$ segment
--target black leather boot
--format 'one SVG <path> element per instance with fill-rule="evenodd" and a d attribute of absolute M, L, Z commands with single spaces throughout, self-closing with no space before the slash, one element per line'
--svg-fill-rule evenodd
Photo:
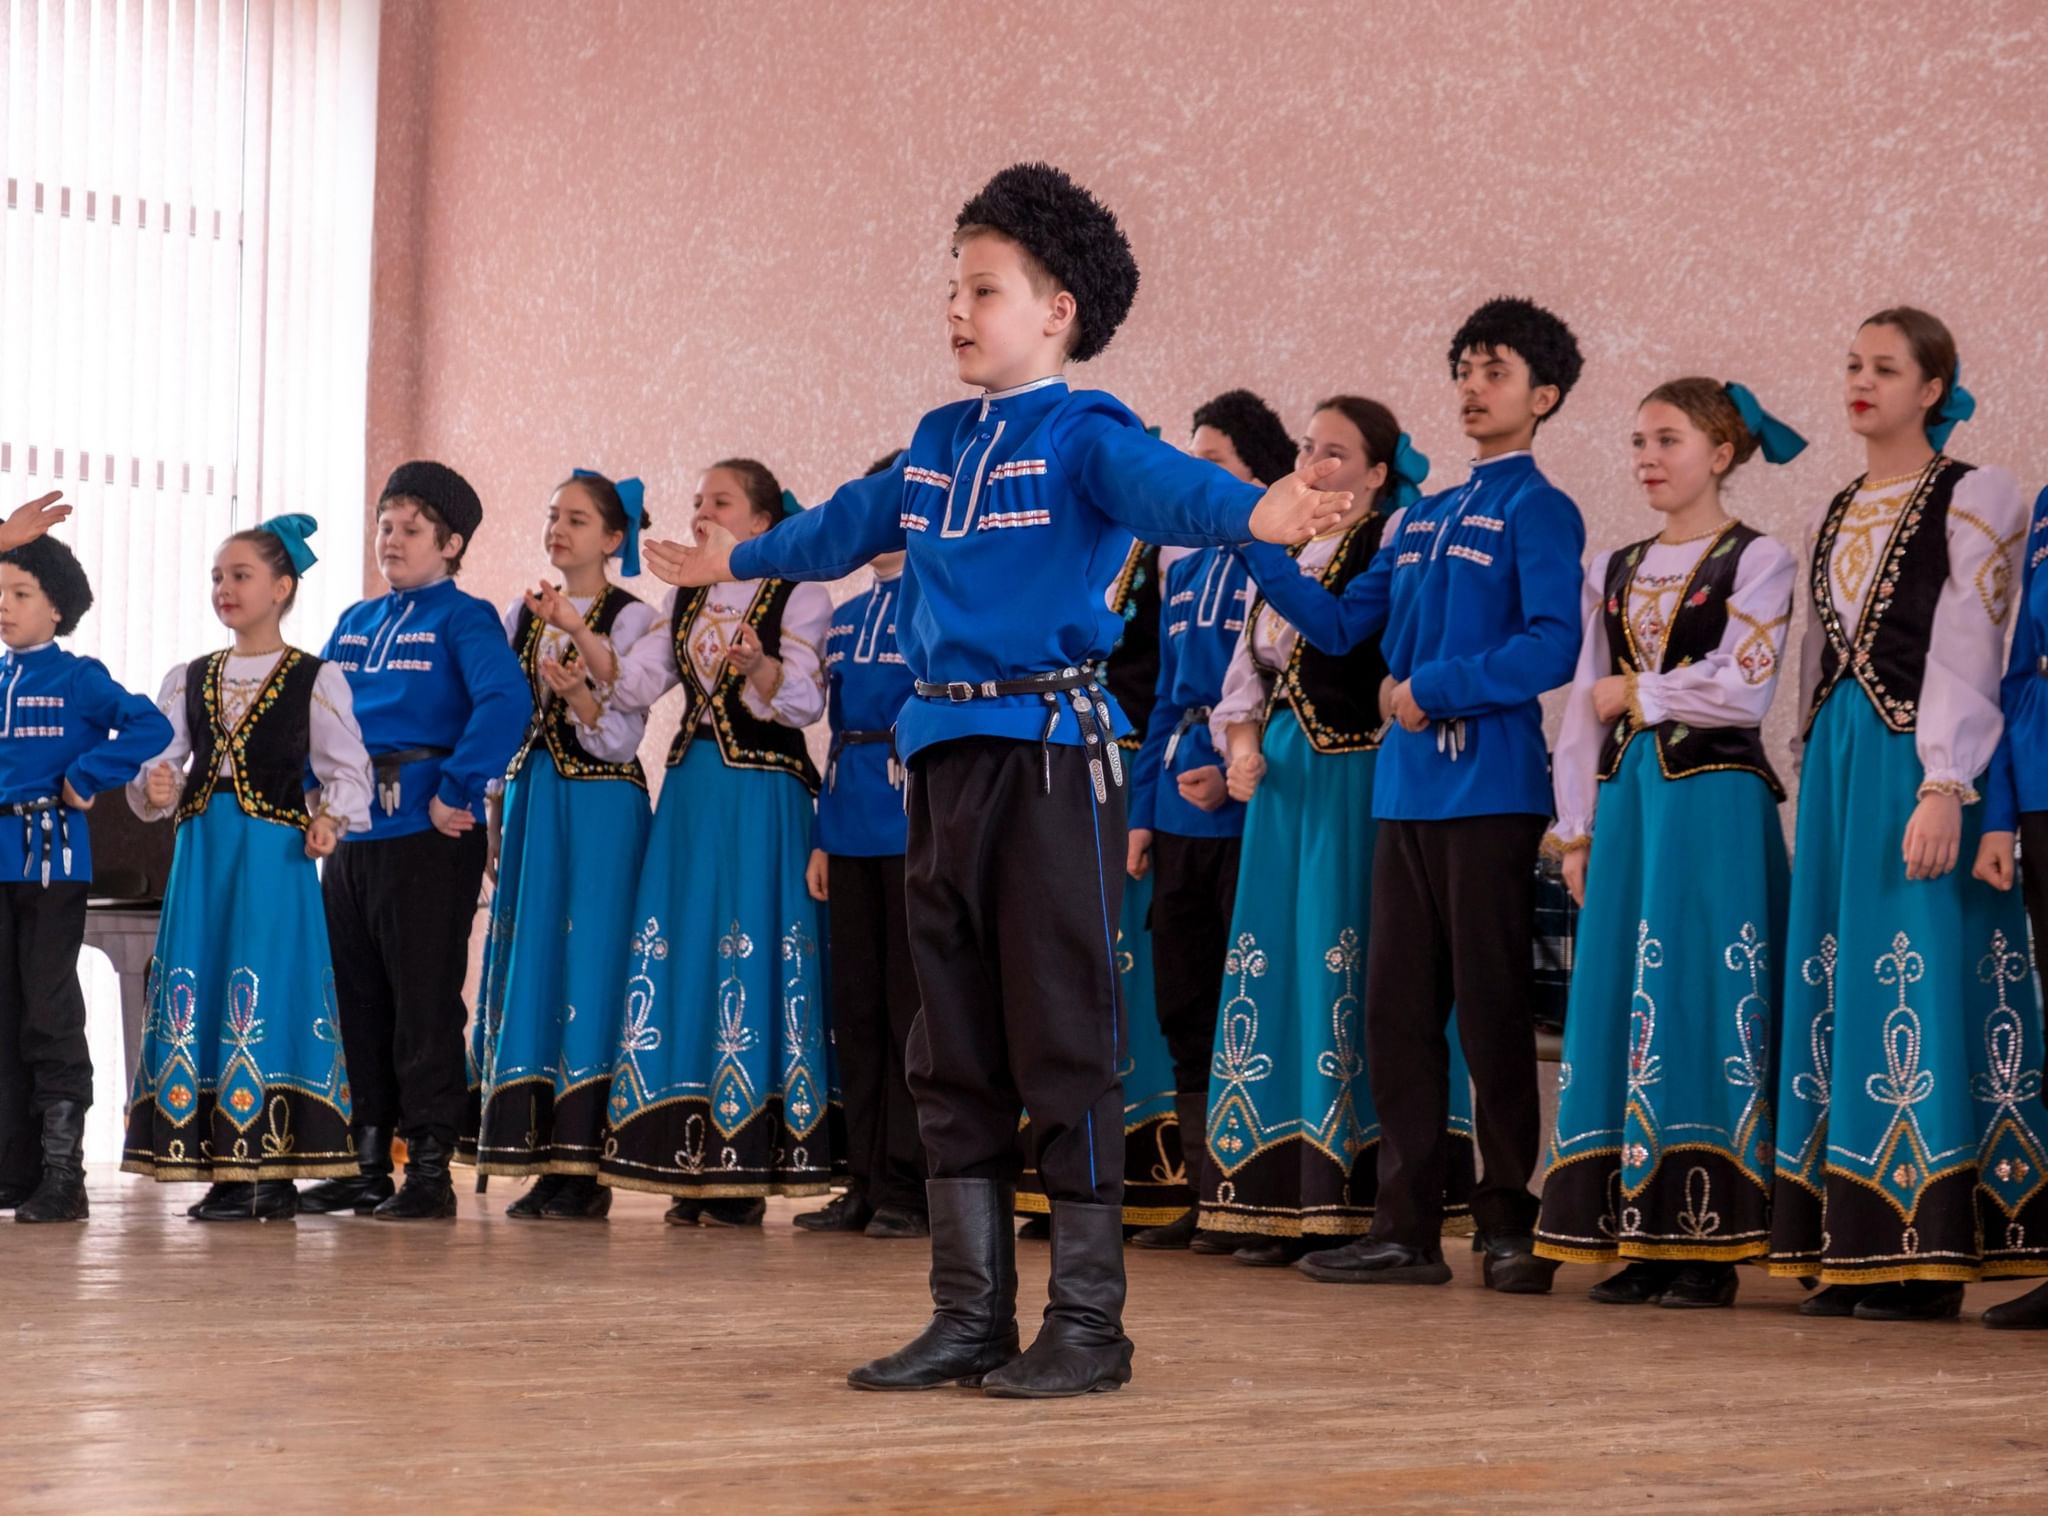
<path fill-rule="evenodd" d="M 2043 1284 L 2026 1294 L 1988 1308 L 1982 1314 L 1982 1323 L 1986 1328 L 2002 1330 L 2029 1330 L 2048 1329 L 2048 1284 Z"/>
<path fill-rule="evenodd" d="M 1823 1287 L 1799 1303 L 1797 1315 L 1809 1318 L 1845 1318 L 1855 1315 L 1857 1306 L 1876 1286 L 1837 1284 Z"/>
<path fill-rule="evenodd" d="M 700 1204 L 699 1224 L 713 1228 L 748 1228 L 761 1226 L 765 1216 L 765 1197 L 719 1197 L 703 1200 Z"/>
<path fill-rule="evenodd" d="M 1061 1398 L 1118 1389 L 1131 1378 L 1132 1343 L 1121 1328 L 1125 1283 L 1120 1207 L 1064 1201 L 1054 1201 L 1049 1302 L 1038 1337 L 1027 1351 L 983 1378 L 983 1393 L 998 1398 Z"/>
<path fill-rule="evenodd" d="M 1655 1304 L 1680 1272 L 1681 1265 L 1671 1261 L 1638 1259 L 1630 1262 L 1618 1273 L 1595 1284 L 1588 1292 L 1588 1298 L 1597 1303 L 1629 1305 Z"/>
<path fill-rule="evenodd" d="M 1963 1283 L 1940 1281 L 1905 1281 L 1875 1287 L 1855 1305 L 1853 1314 L 1856 1319 L 1868 1321 L 1926 1321 L 1953 1320 L 1959 1316 L 1965 1290 Z"/>
<path fill-rule="evenodd" d="M 377 1205 L 371 1213 L 377 1219 L 401 1221 L 453 1219 L 457 1214 L 456 1198 L 449 1172 L 451 1145 L 435 1134 L 422 1134 L 408 1140 L 408 1154 L 403 1185 L 392 1197 Z"/>
<path fill-rule="evenodd" d="M 544 1214 L 545 1208 L 559 1193 L 567 1176 L 552 1174 L 542 1174 L 526 1193 L 506 1207 L 504 1214 L 511 1219 L 538 1219 Z"/>
<path fill-rule="evenodd" d="M 1035 1214 L 1027 1217 L 1023 1223 L 1017 1227 L 1015 1235 L 1019 1240 L 1030 1241 L 1048 1241 L 1051 1236 L 1051 1217 L 1046 1214 Z"/>
<path fill-rule="evenodd" d="M 34 1183 L 0 1183 L 0 1211 L 12 1210 L 33 1193 L 35 1187 Z"/>
<path fill-rule="evenodd" d="M 246 1181 L 221 1181 L 212 1183 L 201 1198 L 185 1210 L 188 1218 L 196 1220 L 205 1219 L 201 1212 L 240 1204 L 246 1208 L 251 1202 L 253 1183 Z"/>
<path fill-rule="evenodd" d="M 935 1309 L 930 1322 L 916 1338 L 900 1350 L 850 1371 L 846 1379 L 853 1388 L 873 1390 L 922 1390 L 958 1383 L 979 1385 L 984 1375 L 1018 1357 L 1019 1343 L 1015 1312 L 1017 1282 L 1013 1225 L 1014 1187 L 991 1180 L 951 1178 L 928 1180 L 927 1192 L 932 1244 L 930 1289 Z"/>
<path fill-rule="evenodd" d="M 48 1106 L 43 1114 L 41 1141 L 44 1174 L 33 1192 L 15 1208 L 15 1221 L 33 1224 L 80 1221 L 88 1218 L 89 1208 L 85 1186 L 83 1154 L 86 1105 L 65 1100 Z"/>
<path fill-rule="evenodd" d="M 1198 1228 L 1206 1149 L 1204 1132 L 1207 1098 L 1205 1092 L 1177 1092 L 1175 1102 L 1185 1171 L 1192 1202 L 1188 1211 L 1172 1222 L 1139 1231 L 1130 1239 L 1131 1245 L 1148 1250 L 1182 1250 L 1190 1248 Z"/>
<path fill-rule="evenodd" d="M 388 1127 L 366 1126 L 354 1129 L 359 1174 L 318 1183 L 299 1196 L 299 1211 L 310 1214 L 371 1214 L 379 1204 L 393 1196 L 391 1149 L 392 1133 Z"/>
<path fill-rule="evenodd" d="M 852 1188 L 832 1198 L 819 1209 L 798 1214 L 793 1219 L 793 1225 L 800 1229 L 816 1232 L 859 1232 L 866 1227 L 873 1213 L 862 1195 Z"/>
<path fill-rule="evenodd" d="M 1664 1309 L 1701 1309 L 1724 1308 L 1732 1306 L 1738 1293 L 1739 1277 L 1736 1266 L 1732 1263 L 1692 1262 L 1681 1267 L 1663 1291 L 1656 1303 Z"/>
<path fill-rule="evenodd" d="M 1559 1265 L 1556 1261 L 1538 1256 L 1534 1251 L 1534 1239 L 1530 1233 L 1508 1233 L 1489 1237 L 1482 1258 L 1482 1279 L 1486 1287 L 1504 1294 L 1548 1294 Z"/>
<path fill-rule="evenodd" d="M 870 1239 L 893 1240 L 907 1240 L 924 1238 L 930 1236 L 930 1225 L 924 1211 L 894 1206 L 881 1206 L 876 1209 L 864 1229 L 864 1235 Z"/>
<path fill-rule="evenodd" d="M 227 1222 L 289 1220 L 297 1215 L 300 1195 L 291 1181 L 269 1180 L 250 1183 L 216 1185 L 206 1198 L 188 1213 L 196 1220 L 207 1222 Z"/>
<path fill-rule="evenodd" d="M 542 1218 L 553 1220 L 604 1220 L 608 1215 L 612 1201 L 612 1189 L 600 1184 L 594 1175 L 558 1175 L 559 1183 L 541 1211 Z"/>

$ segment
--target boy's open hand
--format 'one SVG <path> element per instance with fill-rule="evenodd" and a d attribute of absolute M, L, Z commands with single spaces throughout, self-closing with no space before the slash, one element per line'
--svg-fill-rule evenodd
<path fill-rule="evenodd" d="M 62 491 L 57 489 L 19 507 L 0 526 L 0 551 L 11 550 L 43 536 L 72 513 L 74 507 L 62 501 Z"/>
<path fill-rule="evenodd" d="M 732 534 L 712 521 L 700 520 L 695 525 L 696 545 L 690 546 L 670 541 L 647 541 L 642 548 L 644 561 L 660 579 L 677 587 L 690 588 L 704 587 L 731 579 L 730 554 L 737 541 Z"/>
<path fill-rule="evenodd" d="M 1339 459 L 1325 458 L 1281 479 L 1270 486 L 1254 510 L 1251 521 L 1252 534 L 1258 540 L 1286 546 L 1306 542 L 1334 525 L 1354 501 L 1349 492 L 1332 493 L 1315 488 L 1317 483 L 1342 466 Z"/>

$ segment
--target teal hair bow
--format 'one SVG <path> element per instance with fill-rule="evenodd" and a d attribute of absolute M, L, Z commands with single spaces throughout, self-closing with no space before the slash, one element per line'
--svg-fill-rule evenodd
<path fill-rule="evenodd" d="M 635 577 L 641 573 L 640 542 L 644 509 L 644 483 L 637 476 L 615 481 L 613 486 L 620 500 L 625 520 L 623 543 L 617 554 L 621 562 L 621 574 L 626 577 Z M 571 477 L 579 479 L 606 479 L 600 471 L 574 468 Z"/>
<path fill-rule="evenodd" d="M 1724 389 L 1749 431 L 1758 439 L 1762 456 L 1770 463 L 1780 465 L 1789 463 L 1809 445 L 1804 437 L 1765 410 L 1752 392 L 1741 383 L 1725 383 Z"/>
<path fill-rule="evenodd" d="M 1951 392 L 1945 396 L 1939 406 L 1939 418 L 1928 430 L 1929 440 L 1937 451 L 1943 451 L 1955 426 L 1974 417 L 1977 399 L 1960 383 L 1960 364 L 1958 360 Z"/>
<path fill-rule="evenodd" d="M 802 512 L 805 508 L 799 501 L 792 491 L 784 489 L 781 494 L 781 505 L 785 516 L 792 515 Z"/>
<path fill-rule="evenodd" d="M 1411 505 L 1421 498 L 1420 486 L 1427 480 L 1431 467 L 1430 460 L 1415 448 L 1409 435 L 1403 431 L 1399 437 L 1397 449 L 1390 471 L 1396 482 L 1392 495 L 1393 506 L 1403 508 Z"/>
<path fill-rule="evenodd" d="M 295 576 L 301 576 L 319 560 L 306 540 L 319 529 L 317 520 L 308 514 L 290 514 L 267 519 L 260 523 L 261 528 L 279 538 L 292 565 Z"/>

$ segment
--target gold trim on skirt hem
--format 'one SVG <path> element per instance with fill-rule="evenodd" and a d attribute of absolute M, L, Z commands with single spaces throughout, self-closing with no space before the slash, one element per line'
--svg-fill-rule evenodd
<path fill-rule="evenodd" d="M 831 1180 L 797 1183 L 766 1183 L 723 1185 L 689 1185 L 671 1181 L 633 1179 L 600 1172 L 595 1176 L 607 1187 L 694 1201 L 739 1198 L 804 1197 L 828 1194 L 833 1186 Z"/>
<path fill-rule="evenodd" d="M 358 1162 L 351 1156 L 344 1160 L 282 1164 L 238 1164 L 223 1162 L 208 1164 L 175 1164 L 128 1158 L 122 1161 L 119 1171 L 166 1183 L 194 1182 L 227 1183 L 356 1177 L 360 1171 Z"/>

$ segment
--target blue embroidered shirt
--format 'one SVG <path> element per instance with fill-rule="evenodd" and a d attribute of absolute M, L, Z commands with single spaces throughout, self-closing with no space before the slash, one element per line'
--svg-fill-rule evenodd
<path fill-rule="evenodd" d="M 897 612 L 904 586 L 900 574 L 838 606 L 833 615 L 826 641 L 827 702 L 833 745 L 817 807 L 816 845 L 829 854 L 864 857 L 900 855 L 907 850 L 907 826 L 903 793 L 889 743 L 839 744 L 843 732 L 888 732 L 912 693 L 912 679 L 897 643 Z"/>
<path fill-rule="evenodd" d="M 468 809 L 481 820 L 487 784 L 503 777 L 532 716 L 532 696 L 493 607 L 445 578 L 418 589 L 397 591 L 355 604 L 342 614 L 322 656 L 338 665 L 348 679 L 365 747 L 373 758 L 414 748 L 443 748 L 449 755 L 408 762 L 400 771 L 400 804 L 387 812 L 381 792 L 374 798 L 370 831 L 345 837 L 344 844 L 409 835 L 430 828 L 429 800 L 437 795 L 446 806 Z"/>
<path fill-rule="evenodd" d="M 1140 781 L 1134 786 L 1130 825 L 1187 837 L 1234 837 L 1242 835 L 1246 806 L 1230 799 L 1207 813 L 1180 796 L 1178 776 L 1203 766 L 1228 767 L 1214 747 L 1206 714 L 1189 721 L 1190 712 L 1204 712 L 1220 698 L 1226 672 L 1243 626 L 1252 583 L 1241 552 L 1230 546 L 1211 546 L 1176 559 L 1165 572 L 1161 598 L 1160 668 L 1156 698 L 1136 765 Z"/>
<path fill-rule="evenodd" d="M 1432 724 L 1419 733 L 1391 724 L 1376 764 L 1374 814 L 1384 820 L 1431 820 L 1495 814 L 1552 814 L 1552 798 L 1538 695 L 1572 678 L 1580 640 L 1579 600 L 1585 528 L 1574 502 L 1546 480 L 1527 451 L 1478 462 L 1464 485 L 1423 499 L 1392 518 L 1374 561 L 1337 596 L 1300 574 L 1283 550 L 1255 543 L 1246 553 L 1263 594 L 1318 649 L 1341 653 L 1376 633 L 1392 676 L 1406 682 Z"/>
<path fill-rule="evenodd" d="M 913 676 L 929 683 L 1004 681 L 1098 663 L 1112 650 L 1123 624 L 1104 598 L 1135 539 L 1189 546 L 1244 541 L 1263 490 L 1147 435 L 1135 415 L 1106 392 L 1071 392 L 1063 378 L 1055 377 L 939 408 L 924 417 L 896 467 L 842 487 L 829 499 L 733 549 L 730 571 L 735 578 L 831 579 L 848 574 L 880 552 L 908 548 L 908 569 L 897 619 L 901 651 Z M 1048 707 L 1035 694 L 951 703 L 912 697 L 897 720 L 898 750 L 906 761 L 930 744 L 973 734 L 1037 741 L 1045 731 Z M 1050 739 L 1067 745 L 1082 741 L 1075 718 L 1063 704 Z"/>
<path fill-rule="evenodd" d="M 0 654 L 0 805 L 16 805 L 60 795 L 66 780 L 82 800 L 128 783 L 172 740 L 172 725 L 149 699 L 122 688 L 97 659 L 78 656 L 54 643 Z M 0 883 L 41 882 L 43 853 L 41 815 L 0 817 Z M 86 814 L 65 808 L 51 814 L 50 879 L 83 882 L 93 877 Z"/>
<path fill-rule="evenodd" d="M 2048 488 L 2036 500 L 2024 551 L 2021 599 L 2007 667 L 2000 686 L 2004 728 L 1986 779 L 1984 831 L 2014 831 L 2021 812 L 2048 811 L 2048 722 L 2048 592 L 2039 588 L 2039 568 L 2048 556 Z"/>

